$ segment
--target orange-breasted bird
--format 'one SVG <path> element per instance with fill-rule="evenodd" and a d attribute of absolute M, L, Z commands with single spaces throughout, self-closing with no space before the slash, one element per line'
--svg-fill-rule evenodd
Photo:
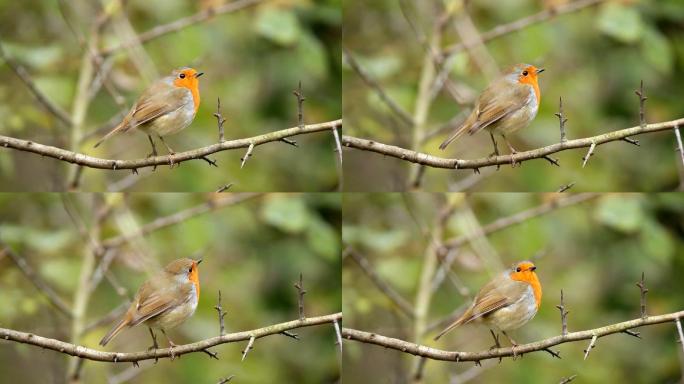
<path fill-rule="evenodd" d="M 154 348 L 157 348 L 156 338 L 151 328 L 161 329 L 172 348 L 176 345 L 168 338 L 165 331 L 181 324 L 193 314 L 198 304 L 200 289 L 198 266 L 202 261 L 187 258 L 183 258 L 172 261 L 161 271 L 144 282 L 137 292 L 131 305 L 121 320 L 100 340 L 100 345 L 104 346 L 125 328 L 131 327 L 144 323 L 149 326 L 154 342 Z"/>
<path fill-rule="evenodd" d="M 435 341 L 455 328 L 473 321 L 480 321 L 501 331 L 509 340 L 513 346 L 518 346 L 515 342 L 506 332 L 520 327 L 532 319 L 540 307 L 542 295 L 542 289 L 541 284 L 535 272 L 536 267 L 531 261 L 522 261 L 496 276 L 481 289 L 476 296 L 472 305 L 467 309 L 465 313 L 435 337 Z"/>
<path fill-rule="evenodd" d="M 443 150 L 453 141 L 457 139 L 466 132 L 471 135 L 483 129 L 488 129 L 494 146 L 494 154 L 499 155 L 494 133 L 501 135 L 512 153 L 517 152 L 507 140 L 507 135 L 527 126 L 536 116 L 541 98 L 538 82 L 538 74 L 545 70 L 528 64 L 517 64 L 507 71 L 499 78 L 493 81 L 482 93 L 479 97 L 472 112 L 460 127 L 456 129 L 452 135 L 438 147 Z"/>
<path fill-rule="evenodd" d="M 114 128 L 95 144 L 96 147 L 113 135 L 120 132 L 126 132 L 132 129 L 137 128 L 146 133 L 152 146 L 152 156 L 156 156 L 157 152 L 151 133 L 156 134 L 165 146 L 170 154 L 174 154 L 173 150 L 167 145 L 163 138 L 164 136 L 176 133 L 184 129 L 193 121 L 200 104 L 199 82 L 198 78 L 204 74 L 192 68 L 184 67 L 173 71 L 171 75 L 163 78 L 155 82 L 145 90 L 119 125 Z"/>

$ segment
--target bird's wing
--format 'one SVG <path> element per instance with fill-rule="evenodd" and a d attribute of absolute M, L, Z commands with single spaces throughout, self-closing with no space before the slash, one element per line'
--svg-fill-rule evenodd
<path fill-rule="evenodd" d="M 161 288 L 164 286 L 170 286 L 174 287 L 178 284 L 171 284 L 167 280 L 165 285 L 160 277 L 148 280 L 144 283 L 139 290 L 134 303 L 136 309 L 131 319 L 130 326 L 134 326 L 174 308 L 181 304 L 187 298 L 187 294 L 181 294 L 184 292 L 179 292 L 180 288 Z M 143 297 L 140 292 L 150 292 Z"/>
<path fill-rule="evenodd" d="M 477 121 L 469 128 L 468 133 L 473 134 L 507 116 L 523 107 L 531 101 L 531 94 L 528 86 L 504 86 L 494 83 L 482 92 L 482 94 L 478 100 L 477 107 Z M 507 80 L 497 80 L 501 82 Z"/>
<path fill-rule="evenodd" d="M 489 314 L 493 312 L 515 303 L 517 297 L 521 297 L 528 288 L 528 284 L 512 280 L 503 274 L 491 281 L 482 288 L 478 294 L 468 316 L 460 322 L 464 324 Z"/>
<path fill-rule="evenodd" d="M 151 121 L 159 117 L 177 110 L 181 108 L 185 105 L 185 97 L 188 90 L 180 87 L 171 89 L 160 90 L 156 93 L 153 86 L 142 95 L 134 108 L 133 113 L 127 116 L 127 129 L 133 128 Z"/>

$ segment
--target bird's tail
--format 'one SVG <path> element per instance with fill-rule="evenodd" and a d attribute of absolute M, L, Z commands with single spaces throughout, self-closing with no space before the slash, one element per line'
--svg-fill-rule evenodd
<path fill-rule="evenodd" d="M 113 135 L 117 133 L 122 130 L 124 125 L 125 121 L 120 124 L 114 128 L 99 140 L 94 146 L 95 148 L 102 144 L 102 143 Z"/>
<path fill-rule="evenodd" d="M 464 317 L 461 317 L 450 325 L 436 336 L 434 339 L 436 341 L 444 335 L 449 332 L 463 323 L 463 321 Z"/>
<path fill-rule="evenodd" d="M 128 321 L 125 317 L 115 326 L 103 337 L 99 343 L 101 346 L 105 346 L 111 339 L 115 337 L 118 333 L 122 331 L 124 327 L 128 325 Z"/>

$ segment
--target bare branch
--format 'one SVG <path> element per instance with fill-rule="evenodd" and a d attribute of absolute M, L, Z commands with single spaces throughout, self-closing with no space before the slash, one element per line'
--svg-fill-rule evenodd
<path fill-rule="evenodd" d="M 236 375 L 231 375 L 231 376 L 224 378 L 220 379 L 217 383 L 218 384 L 224 384 L 230 382 L 235 376 Z"/>
<path fill-rule="evenodd" d="M 165 165 L 178 164 L 187 161 L 201 159 L 206 161 L 208 155 L 223 151 L 249 147 L 250 145 L 257 146 L 276 141 L 282 141 L 287 138 L 298 135 L 326 131 L 334 127 L 342 127 L 342 119 L 316 124 L 307 125 L 302 128 L 294 127 L 248 138 L 227 141 L 188 151 L 177 153 L 172 156 L 157 156 L 140 159 L 130 160 L 102 159 L 52 146 L 40 144 L 30 141 L 0 135 L 0 147 L 10 148 L 54 158 L 58 160 L 93 168 L 115 170 L 127 169 L 136 170 L 141 168 Z"/>
<path fill-rule="evenodd" d="M 641 317 L 643 318 L 647 317 L 646 310 L 646 295 L 649 291 L 646 287 L 644 281 L 644 272 L 642 272 L 641 280 L 635 284 L 637 285 L 635 286 L 639 287 L 640 291 L 640 309 Z"/>
<path fill-rule="evenodd" d="M 602 195 L 593 193 L 572 194 L 567 197 L 556 199 L 545 203 L 533 208 L 522 211 L 512 215 L 500 218 L 482 227 L 481 233 L 469 236 L 465 235 L 452 238 L 445 241 L 443 245 L 449 248 L 459 247 L 479 236 L 484 236 L 524 222 L 531 219 L 554 211 L 558 209 L 570 206 L 590 200 Z"/>
<path fill-rule="evenodd" d="M 645 102 L 648 98 L 645 95 L 643 88 L 643 80 L 641 80 L 639 90 L 636 90 L 635 93 L 639 98 L 639 108 L 640 126 L 642 127 L 646 127 L 645 114 Z"/>
<path fill-rule="evenodd" d="M 557 191 L 558 193 L 562 193 L 567 191 L 571 188 L 577 183 L 574 182 L 572 182 L 561 186 Z"/>
<path fill-rule="evenodd" d="M 675 126 L 673 129 L 675 134 L 677 145 L 677 150 L 679 153 L 682 164 L 683 167 L 684 165 L 684 145 L 682 144 L 682 140 L 679 129 L 679 126 Z"/>
<path fill-rule="evenodd" d="M 573 375 L 567 378 L 562 378 L 559 384 L 566 384 L 574 380 L 578 375 L 576 374 Z"/>
<path fill-rule="evenodd" d="M 620 141 L 631 136 L 656 132 L 670 129 L 676 126 L 684 124 L 684 118 L 665 122 L 650 124 L 644 127 L 633 127 L 582 139 L 568 140 L 563 143 L 557 143 L 544 147 L 517 153 L 513 155 L 503 155 L 469 160 L 465 159 L 454 159 L 444 158 L 370 140 L 344 135 L 342 137 L 342 142 L 344 146 L 366 151 L 373 152 L 410 162 L 437 168 L 454 169 L 477 169 L 492 166 L 508 164 L 543 158 L 547 155 L 571 149 L 589 147 L 593 144 L 596 146 L 615 141 Z M 2 145 L 2 139 L 0 135 L 0 145 Z"/>
<path fill-rule="evenodd" d="M 220 193 L 228 191 L 233 185 L 233 183 L 229 183 L 222 186 L 216 190 L 216 193 Z"/>
<path fill-rule="evenodd" d="M 333 324 L 336 334 L 336 343 L 339 347 L 340 354 L 342 354 L 343 353 L 342 344 L 341 332 L 339 324 L 339 323 L 336 318 L 334 321 L 333 319 Z M 680 328 L 680 332 L 681 334 L 681 330 Z"/>
<path fill-rule="evenodd" d="M 559 118 L 560 136 L 560 142 L 563 143 L 567 141 L 565 127 L 565 123 L 569 120 L 564 116 L 563 109 L 562 97 L 559 97 L 559 112 L 554 114 Z"/>
<path fill-rule="evenodd" d="M 217 98 L 217 112 L 213 114 L 217 118 L 217 122 L 219 134 L 219 143 L 221 143 L 225 141 L 224 136 L 224 124 L 226 120 L 221 113 L 221 107 L 220 98 Z"/>
<path fill-rule="evenodd" d="M 238 0 L 216 7 L 209 7 L 193 15 L 179 19 L 170 23 L 159 25 L 138 35 L 133 41 L 124 42 L 101 51 L 100 55 L 105 56 L 110 55 L 124 48 L 137 44 L 142 44 L 170 33 L 176 32 L 180 30 L 208 20 L 215 16 L 231 13 L 260 3 L 264 0 Z"/>
<path fill-rule="evenodd" d="M 49 303 L 51 304 L 62 313 L 71 318 L 73 313 L 69 306 L 36 272 L 21 255 L 15 252 L 7 245 L 0 240 L 0 255 L 7 255 L 21 271 L 26 277 L 38 290 L 43 296 L 47 298 Z"/>
<path fill-rule="evenodd" d="M 680 318 L 676 318 L 678 319 L 675 319 L 676 327 L 678 332 L 679 338 L 679 342 L 683 352 L 684 352 L 684 332 L 683 332 L 680 320 Z"/>
<path fill-rule="evenodd" d="M 413 119 L 409 113 L 405 111 L 402 107 L 387 94 L 380 84 L 370 77 L 362 67 L 359 64 L 351 53 L 343 46 L 343 58 L 356 74 L 360 77 L 363 82 L 376 92 L 381 101 L 404 123 L 409 126 L 413 126 Z"/>
<path fill-rule="evenodd" d="M 563 292 L 563 290 L 561 290 L 561 294 L 560 305 L 555 306 L 558 308 L 560 312 L 561 317 L 562 329 L 562 333 L 560 333 L 564 336 L 567 335 L 568 331 L 567 330 L 567 316 L 570 312 L 565 310 Z"/>
<path fill-rule="evenodd" d="M 405 299 L 380 277 L 365 257 L 351 247 L 347 247 L 344 251 L 344 257 L 351 256 L 351 258 L 361 269 L 368 277 L 375 286 L 404 314 L 410 318 L 414 318 L 415 314 L 413 308 L 409 302 Z"/>
<path fill-rule="evenodd" d="M 494 349 L 476 352 L 447 351 L 377 334 L 343 327 L 342 332 L 343 338 L 369 344 L 373 344 L 405 353 L 437 360 L 461 362 L 470 361 L 478 362 L 484 360 L 502 357 L 512 357 L 514 352 L 512 347 Z M 532 352 L 541 351 L 553 346 L 565 343 L 583 340 L 588 340 L 594 337 L 599 338 L 612 334 L 619 333 L 629 329 L 674 321 L 679 318 L 684 317 L 684 311 L 636 319 L 585 331 L 571 332 L 564 336 L 560 335 L 536 342 L 515 346 L 515 354 L 519 355 Z"/>
<path fill-rule="evenodd" d="M 221 292 L 219 289 L 218 294 L 218 303 L 214 308 L 217 310 L 220 329 L 220 336 L 226 335 L 225 334 L 225 327 L 224 318 L 227 313 L 228 312 L 223 311 L 223 309 L 221 303 Z"/>
<path fill-rule="evenodd" d="M 299 282 L 294 284 L 294 287 L 297 289 L 298 293 L 298 301 L 299 315 L 299 319 L 301 320 L 305 319 L 304 308 L 304 296 L 307 292 L 308 291 L 304 290 L 303 283 L 303 277 L 302 273 L 300 273 L 299 280 Z"/>
<path fill-rule="evenodd" d="M 71 127 L 73 123 L 69 114 L 56 104 L 51 101 L 48 97 L 39 90 L 26 70 L 16 61 L 11 57 L 6 54 L 0 43 L 0 55 L 8 66 L 27 87 L 41 105 L 49 112 L 68 127 Z"/>
<path fill-rule="evenodd" d="M 206 202 L 198 205 L 167 216 L 160 217 L 149 223 L 142 226 L 136 230 L 129 233 L 107 239 L 102 242 L 102 247 L 109 248 L 120 246 L 132 239 L 140 236 L 144 236 L 153 232 L 185 221 L 202 214 L 221 208 L 231 206 L 261 195 L 258 193 L 238 193 L 232 194 L 216 199 L 210 199 Z"/>
<path fill-rule="evenodd" d="M 175 346 L 173 349 L 169 348 L 128 353 L 118 352 L 105 352 L 57 340 L 15 330 L 0 328 L 0 339 L 9 340 L 16 342 L 32 345 L 52 350 L 68 355 L 90 360 L 106 362 L 137 362 L 145 360 L 152 360 L 156 358 L 169 358 L 173 355 L 178 356 L 195 352 L 202 352 L 208 348 L 223 344 L 262 338 L 270 335 L 279 334 L 284 331 L 306 327 L 329 324 L 335 319 L 339 320 L 343 317 L 341 312 L 333 314 L 285 322 L 247 331 L 226 334 L 222 336 L 218 336 L 189 344 Z"/>

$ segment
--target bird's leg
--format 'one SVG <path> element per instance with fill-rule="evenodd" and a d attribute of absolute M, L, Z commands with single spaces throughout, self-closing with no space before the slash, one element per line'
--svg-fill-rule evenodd
<path fill-rule="evenodd" d="M 173 350 L 173 348 L 177 346 L 168 336 L 165 332 L 163 328 L 161 328 L 162 333 L 163 333 L 167 340 L 170 346 L 171 354 L 171 360 L 174 360 L 175 358 L 175 354 Z"/>
<path fill-rule="evenodd" d="M 494 152 L 489 155 L 489 157 L 494 157 L 494 156 L 498 157 L 500 154 L 498 150 L 497 144 L 494 136 L 492 132 L 490 132 L 490 136 L 494 147 Z M 500 168 L 500 165 L 497 164 L 497 170 L 501 169 Z"/>
<path fill-rule="evenodd" d="M 518 152 L 510 143 L 507 139 L 506 136 L 502 134 L 502 136 L 508 147 L 510 151 L 511 155 L 511 165 L 514 166 L 517 164 L 519 163 L 515 161 L 514 155 L 518 153 Z"/>
<path fill-rule="evenodd" d="M 501 348 L 501 347 L 498 334 L 497 334 L 491 329 L 490 328 L 490 332 L 495 342 L 495 344 L 489 348 L 491 350 L 497 348 Z"/>
<path fill-rule="evenodd" d="M 173 156 L 175 153 L 175 152 L 165 141 L 161 135 L 158 135 L 158 136 L 161 141 L 165 146 L 166 147 L 169 154 L 169 164 L 172 168 L 174 165 Z"/>
<path fill-rule="evenodd" d="M 153 345 L 147 349 L 150 350 L 155 350 L 155 365 L 158 361 L 158 359 L 156 355 L 156 350 L 158 349 L 158 345 L 157 341 L 156 336 L 153 331 L 151 327 L 148 327 L 148 329 L 151 335 L 153 341 Z"/>
<path fill-rule="evenodd" d="M 146 157 L 156 157 L 157 155 L 156 147 L 152 138 L 151 135 L 147 134 L 148 138 L 152 147 L 152 153 L 151 153 Z"/>
<path fill-rule="evenodd" d="M 513 358 L 514 360 L 517 356 L 516 348 L 518 347 L 518 343 L 514 340 L 504 331 L 501 332 L 508 338 L 508 339 L 512 346 L 513 356 Z"/>

